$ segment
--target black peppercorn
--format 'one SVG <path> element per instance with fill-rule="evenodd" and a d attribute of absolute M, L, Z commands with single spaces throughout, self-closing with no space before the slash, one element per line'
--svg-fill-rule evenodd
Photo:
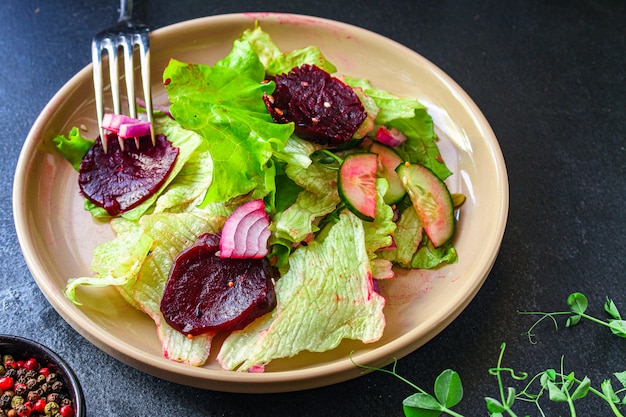
<path fill-rule="evenodd" d="M 0 397 L 0 409 L 4 409 L 9 407 L 11 402 L 12 394 L 10 391 L 5 391 Z"/>
<path fill-rule="evenodd" d="M 46 381 L 49 385 L 50 384 L 58 379 L 56 373 L 51 373 L 47 376 Z"/>
<path fill-rule="evenodd" d="M 64 384 L 60 381 L 56 380 L 58 381 L 53 382 L 50 388 L 52 391 L 53 392 L 59 392 L 63 390 L 64 386 Z"/>
<path fill-rule="evenodd" d="M 32 390 L 38 385 L 37 380 L 36 378 L 30 378 L 26 381 L 26 385 L 29 390 Z"/>
<path fill-rule="evenodd" d="M 46 402 L 53 402 L 58 403 L 60 400 L 60 395 L 57 393 L 51 393 L 46 396 Z"/>
<path fill-rule="evenodd" d="M 34 391 L 29 391 L 27 395 L 27 402 L 34 403 L 42 397 L 40 396 L 36 390 L 32 390 Z"/>

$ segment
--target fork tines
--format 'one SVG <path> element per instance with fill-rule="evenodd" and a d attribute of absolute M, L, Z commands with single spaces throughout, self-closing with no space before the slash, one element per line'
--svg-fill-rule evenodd
<path fill-rule="evenodd" d="M 108 55 L 111 91 L 113 104 L 113 112 L 121 115 L 121 105 L 118 68 L 118 56 L 121 49 L 123 55 L 126 90 L 128 101 L 128 113 L 130 117 L 137 118 L 136 100 L 134 84 L 134 70 L 133 57 L 135 46 L 138 46 L 144 99 L 148 120 L 152 128 L 153 122 L 150 75 L 149 28 L 144 25 L 135 25 L 125 20 L 114 27 L 101 32 L 94 36 L 92 43 L 92 58 L 96 108 L 100 136 L 105 153 L 107 149 L 107 137 L 102 126 L 102 122 L 104 114 L 104 99 L 103 94 L 104 88 L 102 70 L 102 57 L 104 53 Z M 124 149 L 124 140 L 118 138 L 120 148 Z M 151 129 L 151 137 L 153 146 L 155 142 L 153 129 Z"/>

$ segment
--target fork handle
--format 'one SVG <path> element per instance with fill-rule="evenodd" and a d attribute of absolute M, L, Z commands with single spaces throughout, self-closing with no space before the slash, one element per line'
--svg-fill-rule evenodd
<path fill-rule="evenodd" d="M 143 18 L 139 14 L 142 10 L 141 11 L 142 1 L 126 0 L 120 0 L 120 14 L 118 22 L 143 21 Z M 133 7 L 137 5 L 140 7 Z"/>

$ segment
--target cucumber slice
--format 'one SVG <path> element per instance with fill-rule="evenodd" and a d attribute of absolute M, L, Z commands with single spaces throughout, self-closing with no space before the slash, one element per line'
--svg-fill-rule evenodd
<path fill-rule="evenodd" d="M 421 165 L 405 163 L 399 166 L 396 171 L 405 187 L 418 216 L 423 226 L 424 231 L 435 247 L 439 247 L 451 239 L 455 231 L 454 207 L 451 195 L 445 183 L 429 169 Z"/>
<path fill-rule="evenodd" d="M 373 221 L 376 214 L 376 173 L 378 165 L 378 158 L 376 154 L 372 153 L 359 152 L 346 156 L 339 170 L 338 179 L 338 188 L 339 196 L 349 209 L 360 218 L 366 221 Z"/>
<path fill-rule="evenodd" d="M 396 171 L 397 167 L 405 161 L 390 147 L 380 143 L 374 142 L 368 150 L 378 155 L 379 165 L 377 173 L 379 177 L 384 178 L 388 181 L 389 187 L 383 198 L 386 204 L 390 205 L 398 203 L 406 194 L 406 190 L 401 180 Z"/>

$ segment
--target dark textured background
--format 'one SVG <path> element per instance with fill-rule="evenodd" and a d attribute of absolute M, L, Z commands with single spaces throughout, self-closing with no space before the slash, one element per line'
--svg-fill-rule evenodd
<path fill-rule="evenodd" d="M 536 329 L 537 343 L 533 345 L 522 334 L 535 319 L 518 315 L 517 310 L 562 310 L 567 294 L 579 290 L 590 298 L 590 312 L 603 318 L 602 303 L 610 295 L 626 315 L 626 169 L 626 79 L 625 2 L 621 0 L 521 1 L 284 1 L 236 1 L 152 0 L 143 9 L 152 29 L 206 15 L 248 11 L 277 11 L 320 16 L 364 27 L 404 44 L 438 65 L 464 88 L 482 110 L 497 135 L 507 163 L 510 185 L 510 214 L 499 257 L 482 290 L 457 320 L 430 342 L 398 363 L 397 372 L 430 391 L 437 374 L 448 367 L 460 372 L 466 395 L 456 410 L 466 416 L 488 415 L 482 398 L 498 395 L 496 379 L 487 372 L 497 361 L 501 343 L 507 343 L 504 364 L 531 373 L 561 366 L 581 377 L 588 374 L 596 387 L 613 372 L 626 370 L 626 341 L 590 322 L 557 331 L 547 322 Z M 50 306 L 31 277 L 21 255 L 14 230 L 11 204 L 12 176 L 22 143 L 39 113 L 56 91 L 90 61 L 89 41 L 95 31 L 111 25 L 117 17 L 118 2 L 79 0 L 2 0 L 0 4 L 0 164 L 4 172 L 0 187 L 0 332 L 23 335 L 48 344 L 68 360 L 84 385 L 90 416 L 402 416 L 401 400 L 413 390 L 387 374 L 375 373 L 329 387 L 288 394 L 264 395 L 225 394 L 185 387 L 148 376 L 106 355 L 69 327 Z M 590 397 L 578 402 L 580 416 L 609 416 L 607 406 Z M 545 406 L 546 416 L 568 415 L 564 407 Z"/>

